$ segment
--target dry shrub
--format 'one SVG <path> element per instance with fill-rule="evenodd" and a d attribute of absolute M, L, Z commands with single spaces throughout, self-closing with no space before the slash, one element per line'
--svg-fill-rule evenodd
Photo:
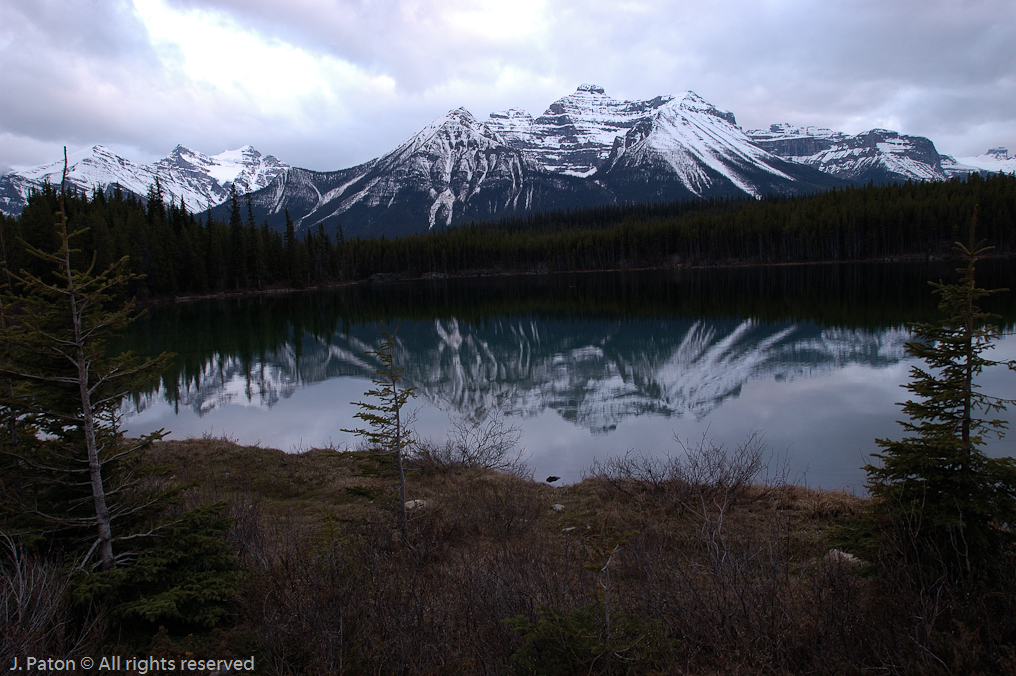
<path fill-rule="evenodd" d="M 516 477 L 494 476 L 475 482 L 480 487 L 469 511 L 464 508 L 458 514 L 471 514 L 472 530 L 461 528 L 453 546 L 431 543 L 449 529 L 449 507 L 434 506 L 414 518 L 410 548 L 393 535 L 391 521 L 383 515 L 346 535 L 325 529 L 315 534 L 300 533 L 277 517 L 261 516 L 267 551 L 250 551 L 243 559 L 249 572 L 241 602 L 242 625 L 263 657 L 266 674 L 364 673 L 501 673 L 520 644 L 518 636 L 500 622 L 503 618 L 534 613 L 541 604 L 572 606 L 587 602 L 581 547 L 549 537 L 528 521 L 539 516 L 524 496 L 535 496 L 542 511 L 546 509 L 541 487 L 518 490 L 522 485 Z M 511 518 L 488 512 L 485 522 L 480 498 L 494 494 L 506 499 L 513 492 L 524 497 Z"/>
<path fill-rule="evenodd" d="M 595 460 L 585 477 L 605 483 L 621 494 L 642 502 L 655 502 L 668 509 L 701 510 L 701 503 L 721 497 L 724 501 L 759 500 L 768 496 L 769 490 L 785 483 L 785 470 L 779 477 L 773 474 L 769 465 L 773 459 L 760 433 L 751 433 L 744 443 L 732 449 L 714 443 L 705 438 L 693 445 L 674 437 L 681 450 L 679 455 L 668 455 L 662 458 L 630 450 L 622 456 L 610 458 L 602 462 Z"/>
<path fill-rule="evenodd" d="M 550 507 L 550 498 L 541 487 L 511 476 L 484 474 L 469 482 L 467 491 L 460 492 L 454 505 L 455 515 L 468 535 L 502 542 L 528 534 Z"/>
<path fill-rule="evenodd" d="M 68 577 L 58 562 L 41 558 L 20 548 L 10 537 L 0 534 L 3 550 L 0 554 L 0 664 L 13 664 L 13 659 L 28 656 L 59 656 L 63 658 L 73 658 L 83 653 L 89 636 L 98 624 L 96 618 L 86 619 L 83 624 L 74 622 L 67 598 Z"/>
<path fill-rule="evenodd" d="M 799 673 L 852 673 L 858 657 L 857 647 L 862 639 L 864 584 L 856 569 L 834 563 L 802 558 L 801 543 L 796 542 L 788 520 L 775 507 L 766 513 L 747 515 L 718 499 L 692 515 L 690 532 L 644 531 L 633 536 L 617 556 L 618 600 L 629 614 L 663 620 L 671 637 L 678 640 L 679 659 L 691 673 Z"/>
<path fill-rule="evenodd" d="M 415 449 L 413 461 L 416 465 L 443 469 L 460 468 L 482 468 L 526 478 L 532 478 L 532 471 L 526 463 L 526 449 L 519 444 L 522 434 L 520 427 L 507 423 L 505 411 L 495 407 L 486 417 L 478 421 L 454 420 L 448 439 L 442 444 L 431 442 L 420 442 Z"/>
<path fill-rule="evenodd" d="M 325 674 L 342 673 L 355 665 L 350 637 L 356 620 L 356 607 L 362 603 L 357 597 L 361 590 L 355 578 L 360 567 L 346 542 L 334 541 L 326 545 L 316 545 L 305 537 L 300 537 L 285 519 L 277 518 L 262 526 L 268 545 L 265 549 L 251 548 L 242 559 L 246 569 L 246 577 L 239 602 L 242 627 L 252 638 L 266 673 L 279 674 Z"/>
<path fill-rule="evenodd" d="M 948 574 L 948 563 L 919 536 L 919 519 L 898 515 L 881 523 L 883 547 L 876 551 L 873 583 L 878 599 L 868 610 L 870 622 L 894 628 L 894 632 L 870 636 L 882 663 L 895 664 L 906 658 L 911 674 L 1016 674 L 1016 662 L 1012 660 L 1016 647 L 1016 552 L 1008 551 L 997 574 L 958 579 Z"/>

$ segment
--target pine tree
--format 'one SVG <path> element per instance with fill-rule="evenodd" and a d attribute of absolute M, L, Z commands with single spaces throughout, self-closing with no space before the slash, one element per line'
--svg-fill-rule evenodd
<path fill-rule="evenodd" d="M 1000 419 L 987 417 L 1016 402 L 980 393 L 976 378 L 985 368 L 1002 364 L 1016 370 L 1016 362 L 995 362 L 982 356 L 1000 332 L 992 323 L 994 316 L 981 311 L 977 301 L 1004 289 L 989 291 L 975 286 L 975 264 L 990 248 L 974 241 L 975 211 L 968 244 L 954 246 L 966 261 L 959 283 L 932 283 L 944 317 L 940 324 L 920 324 L 913 326 L 914 340 L 906 344 L 908 353 L 926 362 L 927 368 L 913 366 L 908 390 L 916 397 L 902 404 L 909 421 L 900 422 L 908 435 L 900 440 L 878 439 L 880 465 L 868 465 L 869 490 L 892 521 L 905 526 L 916 545 L 918 564 L 935 566 L 950 577 L 966 577 L 979 572 L 990 572 L 1013 541 L 1012 527 L 1016 524 L 1016 462 L 1011 458 L 988 458 L 981 449 L 988 434 L 1001 438 L 1007 425 Z"/>
<path fill-rule="evenodd" d="M 376 398 L 379 402 L 352 402 L 361 409 L 354 417 L 360 419 L 369 425 L 371 429 L 342 429 L 364 438 L 375 453 L 393 456 L 396 465 L 399 488 L 399 526 L 404 542 L 409 543 L 406 485 L 404 461 L 412 439 L 411 421 L 402 411 L 410 397 L 415 396 L 415 387 L 400 387 L 404 369 L 396 366 L 394 353 L 398 326 L 392 332 L 382 329 L 384 339 L 377 350 L 367 351 L 381 362 L 372 381 L 376 387 L 365 392 L 365 396 Z"/>

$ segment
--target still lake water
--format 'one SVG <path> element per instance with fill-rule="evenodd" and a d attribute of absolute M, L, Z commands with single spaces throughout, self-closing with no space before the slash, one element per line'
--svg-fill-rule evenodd
<path fill-rule="evenodd" d="M 126 407 L 125 428 L 136 435 L 165 427 L 171 439 L 217 435 L 285 450 L 354 445 L 357 440 L 340 429 L 360 425 L 353 417 L 378 363 L 365 352 L 378 344 L 380 325 L 399 327 L 397 357 L 405 369 L 405 384 L 417 387 L 415 427 L 420 436 L 443 441 L 454 420 L 480 420 L 497 408 L 522 430 L 522 441 L 538 479 L 553 474 L 574 482 L 593 461 L 633 450 L 652 454 L 681 453 L 675 438 L 694 443 L 704 437 L 732 448 L 757 431 L 791 479 L 813 486 L 863 491 L 865 465 L 878 437 L 900 437 L 899 406 L 913 361 L 904 354 L 908 322 L 936 320 L 937 312 L 927 279 L 954 279 L 951 263 L 833 265 L 554 275 L 363 284 L 336 290 L 174 304 L 154 309 L 126 335 L 122 346 L 143 354 L 169 350 L 179 355 L 159 388 Z M 1016 300 L 1013 293 L 996 296 L 990 309 L 1002 316 L 1008 333 L 987 356 L 1000 360 L 1016 359 Z M 1011 260 L 983 261 L 977 272 L 980 287 L 1014 287 Z M 988 394 L 1016 398 L 1016 374 L 994 367 L 979 380 Z M 1015 455 L 1012 437 L 988 445 L 991 455 Z"/>

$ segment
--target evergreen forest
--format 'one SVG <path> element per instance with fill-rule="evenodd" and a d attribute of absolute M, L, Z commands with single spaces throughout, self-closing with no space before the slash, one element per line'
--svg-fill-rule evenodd
<path fill-rule="evenodd" d="M 145 200 L 118 190 L 71 195 L 67 201 L 68 218 L 87 230 L 79 243 L 82 259 L 95 255 L 98 270 L 128 255 L 134 295 L 140 299 L 306 287 L 377 278 L 434 276 L 508 272 L 546 272 L 799 262 L 878 260 L 948 256 L 976 203 L 980 205 L 979 233 L 1003 256 L 1016 252 L 1016 175 L 972 175 L 967 179 L 933 183 L 909 183 L 849 188 L 801 198 L 723 199 L 650 205 L 620 205 L 542 214 L 494 223 L 471 223 L 458 228 L 398 238 L 345 238 L 340 222 L 329 237 L 323 225 L 300 229 L 288 215 L 282 231 L 255 222 L 249 200 L 233 191 L 226 221 L 188 211 L 182 203 L 167 202 L 159 185 L 153 185 Z M 0 247 L 6 268 L 39 274 L 42 262 L 27 255 L 25 245 L 49 252 L 57 247 L 58 191 L 49 187 L 32 195 L 20 217 L 0 216 Z"/>

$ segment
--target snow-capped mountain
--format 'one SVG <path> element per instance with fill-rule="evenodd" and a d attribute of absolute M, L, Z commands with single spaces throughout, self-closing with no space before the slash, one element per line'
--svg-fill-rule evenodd
<path fill-rule="evenodd" d="M 307 228 L 320 224 L 333 233 L 341 220 L 345 234 L 407 234 L 448 226 L 465 221 L 537 211 L 587 206 L 611 201 L 611 196 L 600 186 L 574 177 L 550 173 L 521 151 L 510 146 L 496 129 L 478 120 L 461 107 L 437 119 L 388 154 L 364 164 L 337 172 L 313 172 L 294 169 L 251 197 L 255 209 L 272 223 L 281 223 L 286 209 L 299 227 Z"/>
<path fill-rule="evenodd" d="M 931 141 L 924 137 L 902 135 L 894 131 L 875 129 L 854 136 L 814 126 L 800 127 L 787 123 L 770 125 L 769 129 L 749 130 L 746 134 L 756 146 L 793 162 L 813 167 L 825 173 L 860 184 L 870 182 L 881 183 L 905 180 L 943 180 L 949 177 L 943 168 L 941 156 Z"/>
<path fill-rule="evenodd" d="M 235 184 L 239 193 L 259 190 L 290 167 L 273 156 L 265 156 L 250 146 L 210 156 L 179 145 L 165 157 L 150 165 L 138 164 L 119 156 L 103 146 L 96 145 L 68 156 L 67 180 L 70 188 L 85 192 L 116 187 L 144 197 L 158 178 L 166 202 L 184 202 L 190 211 L 199 211 L 221 203 L 228 197 L 230 184 Z M 60 184 L 64 165 L 63 160 L 21 171 L 9 173 L 0 178 L 0 212 L 17 215 L 24 208 L 30 191 L 39 189 L 47 183 L 56 186 Z"/>
<path fill-rule="evenodd" d="M 668 100 L 614 141 L 610 153 L 595 176 L 609 186 L 618 199 L 626 201 L 653 201 L 699 197 L 747 195 L 758 197 L 771 193 L 796 194 L 827 189 L 841 183 L 818 171 L 789 162 L 755 145 L 736 124 L 733 114 L 717 108 L 690 90 L 681 97 Z"/>
<path fill-rule="evenodd" d="M 321 226 L 333 234 L 341 221 L 344 234 L 409 234 L 470 221 L 564 208 L 577 208 L 628 201 L 661 201 L 701 197 L 804 193 L 846 184 L 816 170 L 787 161 L 755 146 L 737 126 L 732 112 L 720 110 L 692 92 L 642 101 L 616 101 L 595 85 L 582 85 L 573 93 L 555 102 L 538 118 L 517 110 L 494 113 L 484 122 L 460 108 L 440 117 L 387 155 L 341 172 L 312 172 L 292 170 L 252 197 L 258 217 L 280 226 L 287 211 L 301 229 Z"/>
<path fill-rule="evenodd" d="M 228 197 L 230 184 L 235 184 L 238 193 L 254 192 L 266 186 L 291 167 L 271 155 L 263 155 L 251 146 L 246 145 L 236 150 L 228 150 L 211 157 L 179 145 L 171 153 L 153 165 L 165 192 L 183 198 L 189 209 L 194 211 L 221 203 Z"/>
<path fill-rule="evenodd" d="M 591 84 L 583 84 L 573 93 L 551 104 L 543 114 L 535 119 L 528 113 L 514 109 L 491 113 L 487 124 L 499 132 L 511 146 L 523 151 L 548 171 L 584 177 L 589 176 L 607 159 L 616 138 L 623 135 L 638 123 L 650 117 L 674 97 L 664 96 L 644 101 L 619 101 L 606 96 L 604 88 Z"/>
<path fill-rule="evenodd" d="M 737 125 L 733 113 L 717 108 L 690 90 L 678 97 L 668 95 L 640 101 L 618 101 L 608 96 L 602 87 L 587 84 L 552 104 L 542 115 L 534 119 L 527 113 L 515 109 L 491 114 L 488 124 L 498 130 L 511 146 L 520 150 L 550 172 L 590 178 L 610 188 L 615 201 L 650 201 L 744 194 L 758 197 L 766 193 L 795 193 L 825 189 L 836 183 L 820 174 L 801 169 L 755 146 Z"/>
<path fill-rule="evenodd" d="M 733 115 L 692 92 L 634 101 L 614 100 L 598 85 L 586 84 L 551 104 L 539 117 L 515 108 L 479 120 L 463 108 L 450 111 L 385 155 L 348 169 L 322 172 L 291 167 L 248 146 L 210 156 L 179 146 L 153 165 L 135 164 L 98 145 L 71 158 L 68 179 L 79 190 L 119 188 L 144 196 L 157 178 L 167 201 L 183 201 L 192 212 L 215 207 L 218 218 L 224 218 L 230 184 L 250 194 L 256 218 L 282 228 L 287 211 L 300 231 L 321 226 L 328 232 L 367 236 L 417 233 L 476 220 L 516 216 L 534 212 L 620 203 L 816 192 L 838 186 L 906 180 L 941 180 L 975 171 L 1014 171 L 1016 162 L 1003 147 L 978 157 L 957 159 L 939 154 L 930 139 L 879 129 L 852 136 L 829 129 L 776 124 L 765 130 L 742 131 Z M 60 182 L 61 161 L 0 177 L 0 212 L 19 214 L 30 190 Z"/>
<path fill-rule="evenodd" d="M 956 164 L 970 171 L 978 171 L 996 173 L 1000 172 L 1009 173 L 1016 172 L 1016 157 L 1010 156 L 1007 147 L 995 147 L 978 156 L 957 158 Z"/>

